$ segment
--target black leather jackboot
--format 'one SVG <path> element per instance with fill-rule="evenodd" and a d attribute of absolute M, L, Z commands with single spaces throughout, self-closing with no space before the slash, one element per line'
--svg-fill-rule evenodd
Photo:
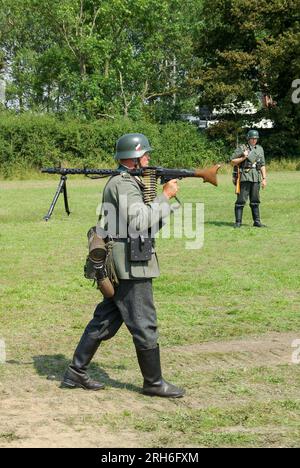
<path fill-rule="evenodd" d="M 245 207 L 240 205 L 235 205 L 235 221 L 234 228 L 240 228 L 242 224 L 243 208 Z"/>
<path fill-rule="evenodd" d="M 141 372 L 144 378 L 143 391 L 144 395 L 166 397 L 173 398 L 177 398 L 182 397 L 185 393 L 183 389 L 179 388 L 172 384 L 165 381 L 162 376 L 160 359 L 160 355 L 159 346 L 155 347 L 157 348 L 151 349 L 143 350 L 136 348 L 137 357 Z"/>
<path fill-rule="evenodd" d="M 253 225 L 255 227 L 266 227 L 266 225 L 262 224 L 260 218 L 260 212 L 259 205 L 251 205 L 252 217 L 254 222 Z"/>
<path fill-rule="evenodd" d="M 62 387 L 75 388 L 81 388 L 89 390 L 99 390 L 104 388 L 104 384 L 94 380 L 90 378 L 86 371 L 88 366 L 90 362 L 97 350 L 99 346 L 101 341 L 92 337 L 92 336 L 85 331 L 75 351 L 72 362 L 69 366 L 65 373 L 62 383 Z"/>

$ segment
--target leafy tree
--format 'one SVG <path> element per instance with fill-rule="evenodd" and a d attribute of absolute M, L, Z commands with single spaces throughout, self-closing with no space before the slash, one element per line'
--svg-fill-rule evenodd
<path fill-rule="evenodd" d="M 263 116 L 272 119 L 275 123 L 274 131 L 281 141 L 275 146 L 273 137 L 271 149 L 279 154 L 286 152 L 287 144 L 292 152 L 300 152 L 298 132 L 300 121 L 300 109 L 291 102 L 292 81 L 300 77 L 300 59 L 299 55 L 300 45 L 300 0 L 204 0 L 199 23 L 195 29 L 194 40 L 194 48 L 198 61 L 193 70 L 191 82 L 197 86 L 200 95 L 199 102 L 214 107 L 230 103 L 238 105 L 247 100 L 252 101 L 259 109 L 256 118 L 258 122 Z M 239 122 L 235 126 L 243 124 L 252 125 L 251 118 L 239 118 Z M 230 114 L 227 119 L 233 121 L 238 117 Z M 223 135 L 224 123 L 219 135 Z M 262 100 L 267 106 L 262 107 Z M 217 128 L 212 131 L 217 135 Z"/>
<path fill-rule="evenodd" d="M 191 24 L 188 20 L 193 10 L 194 0 L 187 0 L 184 6 L 180 0 L 79 0 L 1 0 L 0 16 L 1 38 L 1 48 L 11 73 L 12 83 L 10 90 L 11 99 L 17 99 L 19 108 L 62 111 L 68 110 L 91 117 L 124 115 L 138 118 L 146 110 L 152 117 L 156 115 L 154 107 L 163 105 L 167 108 L 180 110 L 180 103 L 187 91 L 186 74 L 192 55 Z"/>

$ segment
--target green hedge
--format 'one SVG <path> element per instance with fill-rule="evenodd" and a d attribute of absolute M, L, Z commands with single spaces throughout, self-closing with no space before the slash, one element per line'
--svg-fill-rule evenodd
<path fill-rule="evenodd" d="M 4 177 L 12 177 L 26 171 L 39 169 L 43 166 L 55 166 L 61 162 L 70 166 L 81 167 L 85 166 L 96 167 L 112 167 L 114 163 L 113 155 L 115 142 L 122 134 L 132 132 L 143 132 L 149 137 L 152 146 L 156 150 L 153 154 L 152 163 L 172 167 L 188 167 L 203 166 L 216 161 L 225 161 L 228 156 L 221 145 L 208 142 L 205 136 L 199 132 L 195 126 L 187 123 L 179 122 L 162 125 L 145 122 L 134 122 L 128 119 L 123 119 L 111 121 L 100 120 L 88 122 L 65 117 L 61 119 L 50 115 L 39 115 L 28 113 L 17 115 L 4 111 L 0 115 L 0 175 Z"/>

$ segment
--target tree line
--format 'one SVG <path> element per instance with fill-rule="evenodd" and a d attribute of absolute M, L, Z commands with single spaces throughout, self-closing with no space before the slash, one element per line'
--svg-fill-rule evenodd
<path fill-rule="evenodd" d="M 293 85 L 300 77 L 300 0 L 171 0 L 0 0 L 0 76 L 7 78 L 6 107 L 21 112 L 31 111 L 42 113 L 68 114 L 89 120 L 98 119 L 113 120 L 122 116 L 137 120 L 141 119 L 161 123 L 178 120 L 182 114 L 195 114 L 195 106 L 206 107 L 209 113 L 216 108 L 227 109 L 217 125 L 210 128 L 207 135 L 214 139 L 222 138 L 232 145 L 238 133 L 244 132 L 244 127 L 266 118 L 274 121 L 274 129 L 268 134 L 270 150 L 281 156 L 288 150 L 292 156 L 300 153 L 298 132 L 300 121 L 300 105 L 292 99 Z M 236 108 L 246 101 L 251 101 L 258 110 L 254 117 L 236 113 Z M 235 105 L 233 113 L 228 104 Z"/>

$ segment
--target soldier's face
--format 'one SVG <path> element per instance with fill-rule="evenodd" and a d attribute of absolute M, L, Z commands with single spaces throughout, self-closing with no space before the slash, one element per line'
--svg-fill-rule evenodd
<path fill-rule="evenodd" d="M 150 153 L 145 153 L 140 159 L 140 166 L 143 167 L 148 167 L 149 165 L 150 157 Z"/>
<path fill-rule="evenodd" d="M 251 146 L 256 146 L 258 139 L 256 138 L 251 138 L 250 137 L 249 142 Z"/>

